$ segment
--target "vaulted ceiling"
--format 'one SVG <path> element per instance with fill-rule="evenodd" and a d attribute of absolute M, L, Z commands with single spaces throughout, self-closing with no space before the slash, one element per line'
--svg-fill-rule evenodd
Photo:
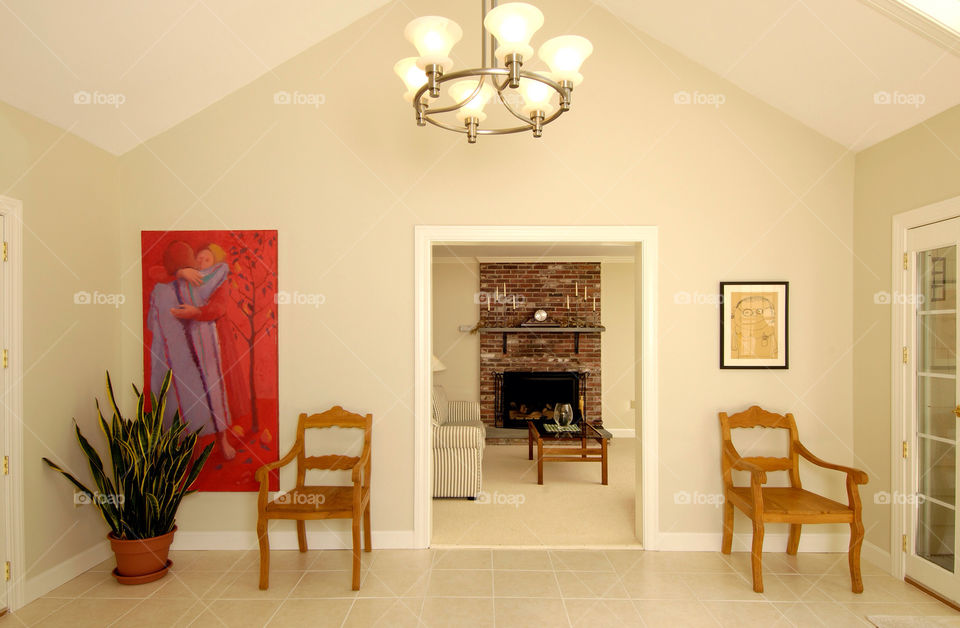
<path fill-rule="evenodd" d="M 282 0 L 165 0 L 161 2 L 104 1 L 91 3 L 56 0 L 2 0 L 0 10 L 0 99 L 72 132 L 118 155 L 181 121 L 383 5 L 390 0 Z M 672 0 L 668 2 L 628 0 L 590 0 L 625 23 L 656 38 L 817 131 L 852 149 L 864 148 L 960 103 L 960 57 L 863 0 Z M 107 106 L 77 106 L 87 97 L 107 102 Z M 123 117 L 108 105 L 122 96 Z M 392 51 L 383 62 L 391 65 L 400 51 Z"/>

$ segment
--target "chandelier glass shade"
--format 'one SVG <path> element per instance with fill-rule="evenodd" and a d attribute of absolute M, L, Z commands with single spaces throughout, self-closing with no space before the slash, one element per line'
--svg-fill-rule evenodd
<path fill-rule="evenodd" d="M 538 56 L 549 68 L 549 72 L 524 70 L 524 63 L 535 57 L 531 40 L 544 23 L 544 14 L 533 5 L 521 2 L 509 2 L 498 6 L 497 0 L 481 0 L 481 67 L 453 71 L 452 48 L 462 38 L 463 30 L 456 22 L 440 16 L 417 17 L 406 26 L 404 36 L 415 46 L 419 56 L 402 59 L 395 64 L 394 71 L 407 87 L 403 98 L 412 104 L 418 127 L 429 123 L 444 129 L 466 134 L 469 143 L 476 143 L 478 135 L 498 135 L 530 131 L 536 137 L 542 136 L 542 128 L 571 108 L 571 92 L 584 80 L 579 68 L 594 49 L 588 39 L 568 34 L 549 39 L 540 46 Z M 492 102 L 498 103 L 518 121 L 504 126 L 480 126 L 488 118 L 485 108 Z M 454 103 L 441 106 L 440 99 L 445 90 Z"/>

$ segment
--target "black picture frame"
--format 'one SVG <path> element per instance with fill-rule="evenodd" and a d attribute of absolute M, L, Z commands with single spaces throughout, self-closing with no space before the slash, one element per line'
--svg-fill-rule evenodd
<path fill-rule="evenodd" d="M 719 364 L 721 369 L 783 370 L 789 368 L 789 281 L 725 281 L 720 283 L 720 307 Z M 760 295 L 772 292 L 782 295 L 782 307 L 778 301 L 774 311 L 777 348 L 777 358 L 756 358 L 734 357 L 733 352 L 733 340 L 736 329 L 733 316 L 735 308 L 741 307 L 741 303 L 733 303 L 732 295 L 736 287 L 742 288 L 739 292 L 754 292 Z M 753 308 L 747 308 L 746 312 L 751 312 Z M 742 322 L 743 313 L 739 318 Z"/>

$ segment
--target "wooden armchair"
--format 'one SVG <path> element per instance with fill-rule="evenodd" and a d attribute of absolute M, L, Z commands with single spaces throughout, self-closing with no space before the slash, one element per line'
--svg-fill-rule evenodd
<path fill-rule="evenodd" d="M 255 476 L 260 483 L 257 527 L 260 549 L 260 572 L 259 589 L 268 589 L 269 573 L 269 542 L 267 534 L 267 524 L 270 519 L 292 519 L 297 521 L 298 544 L 300 552 L 307 552 L 305 520 L 352 518 L 353 571 L 352 590 L 360 590 L 360 521 L 362 516 L 366 551 L 371 552 L 370 489 L 372 415 L 363 416 L 345 411 L 342 407 L 336 406 L 325 412 L 313 415 L 299 414 L 296 441 L 291 449 L 282 459 L 259 468 Z M 364 429 L 363 449 L 359 457 L 338 455 L 306 456 L 304 449 L 305 429 L 334 427 Z M 295 488 L 272 501 L 268 501 L 268 479 L 270 471 L 288 464 L 297 459 L 297 480 Z M 305 485 L 305 476 L 308 469 L 352 471 L 352 486 L 321 486 Z"/>
<path fill-rule="evenodd" d="M 802 523 L 849 523 L 851 530 L 848 556 L 853 593 L 862 593 L 863 587 L 860 569 L 860 552 L 864 534 L 858 485 L 868 483 L 868 475 L 861 470 L 825 462 L 815 456 L 800 443 L 793 414 L 779 415 L 753 406 L 746 410 L 729 416 L 724 412 L 719 413 L 722 437 L 722 470 L 725 496 L 723 518 L 722 553 L 731 553 L 735 506 L 744 512 L 753 522 L 752 561 L 753 589 L 759 593 L 763 592 L 762 567 L 762 551 L 765 522 L 783 522 L 791 524 L 786 553 L 793 555 L 797 554 Z M 741 457 L 731 442 L 731 428 L 752 428 L 755 427 L 789 429 L 789 452 L 786 458 L 762 457 Z M 817 466 L 845 473 L 848 501 L 846 505 L 802 489 L 799 474 L 799 456 Z M 764 487 L 767 471 L 788 471 L 791 487 Z M 732 480 L 732 470 L 748 471 L 751 475 L 750 487 L 735 487 Z"/>

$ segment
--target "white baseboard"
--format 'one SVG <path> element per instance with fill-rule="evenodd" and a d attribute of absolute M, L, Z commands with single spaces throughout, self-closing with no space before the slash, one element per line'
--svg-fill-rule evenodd
<path fill-rule="evenodd" d="M 246 550 L 259 548 L 256 532 L 248 531 L 199 532 L 177 531 L 171 550 Z M 352 537 L 349 531 L 340 532 L 324 530 L 306 532 L 309 549 L 347 549 L 352 547 Z M 373 549 L 410 549 L 415 547 L 413 530 L 389 531 L 379 531 L 373 530 Z M 275 550 L 293 550 L 298 548 L 296 532 L 291 521 L 289 530 L 270 530 L 269 535 L 270 549 Z"/>
<path fill-rule="evenodd" d="M 24 605 L 46 594 L 102 562 L 112 557 L 113 553 L 108 542 L 103 541 L 36 575 L 29 575 L 25 578 Z"/>
<path fill-rule="evenodd" d="M 636 438 L 636 430 L 632 428 L 604 428 L 615 438 Z"/>
<path fill-rule="evenodd" d="M 657 537 L 657 551 L 721 551 L 722 533 L 661 533 Z M 802 534 L 798 551 L 805 552 L 848 552 L 849 534 L 814 534 Z M 785 552 L 788 535 L 785 533 L 765 534 L 763 548 L 764 552 Z M 750 551 L 752 542 L 752 533 L 738 534 L 734 533 L 732 551 Z"/>
<path fill-rule="evenodd" d="M 893 565 L 891 553 L 868 541 L 864 541 L 861 551 L 861 556 L 862 560 L 867 561 L 883 569 L 887 572 L 893 575 Z"/>

